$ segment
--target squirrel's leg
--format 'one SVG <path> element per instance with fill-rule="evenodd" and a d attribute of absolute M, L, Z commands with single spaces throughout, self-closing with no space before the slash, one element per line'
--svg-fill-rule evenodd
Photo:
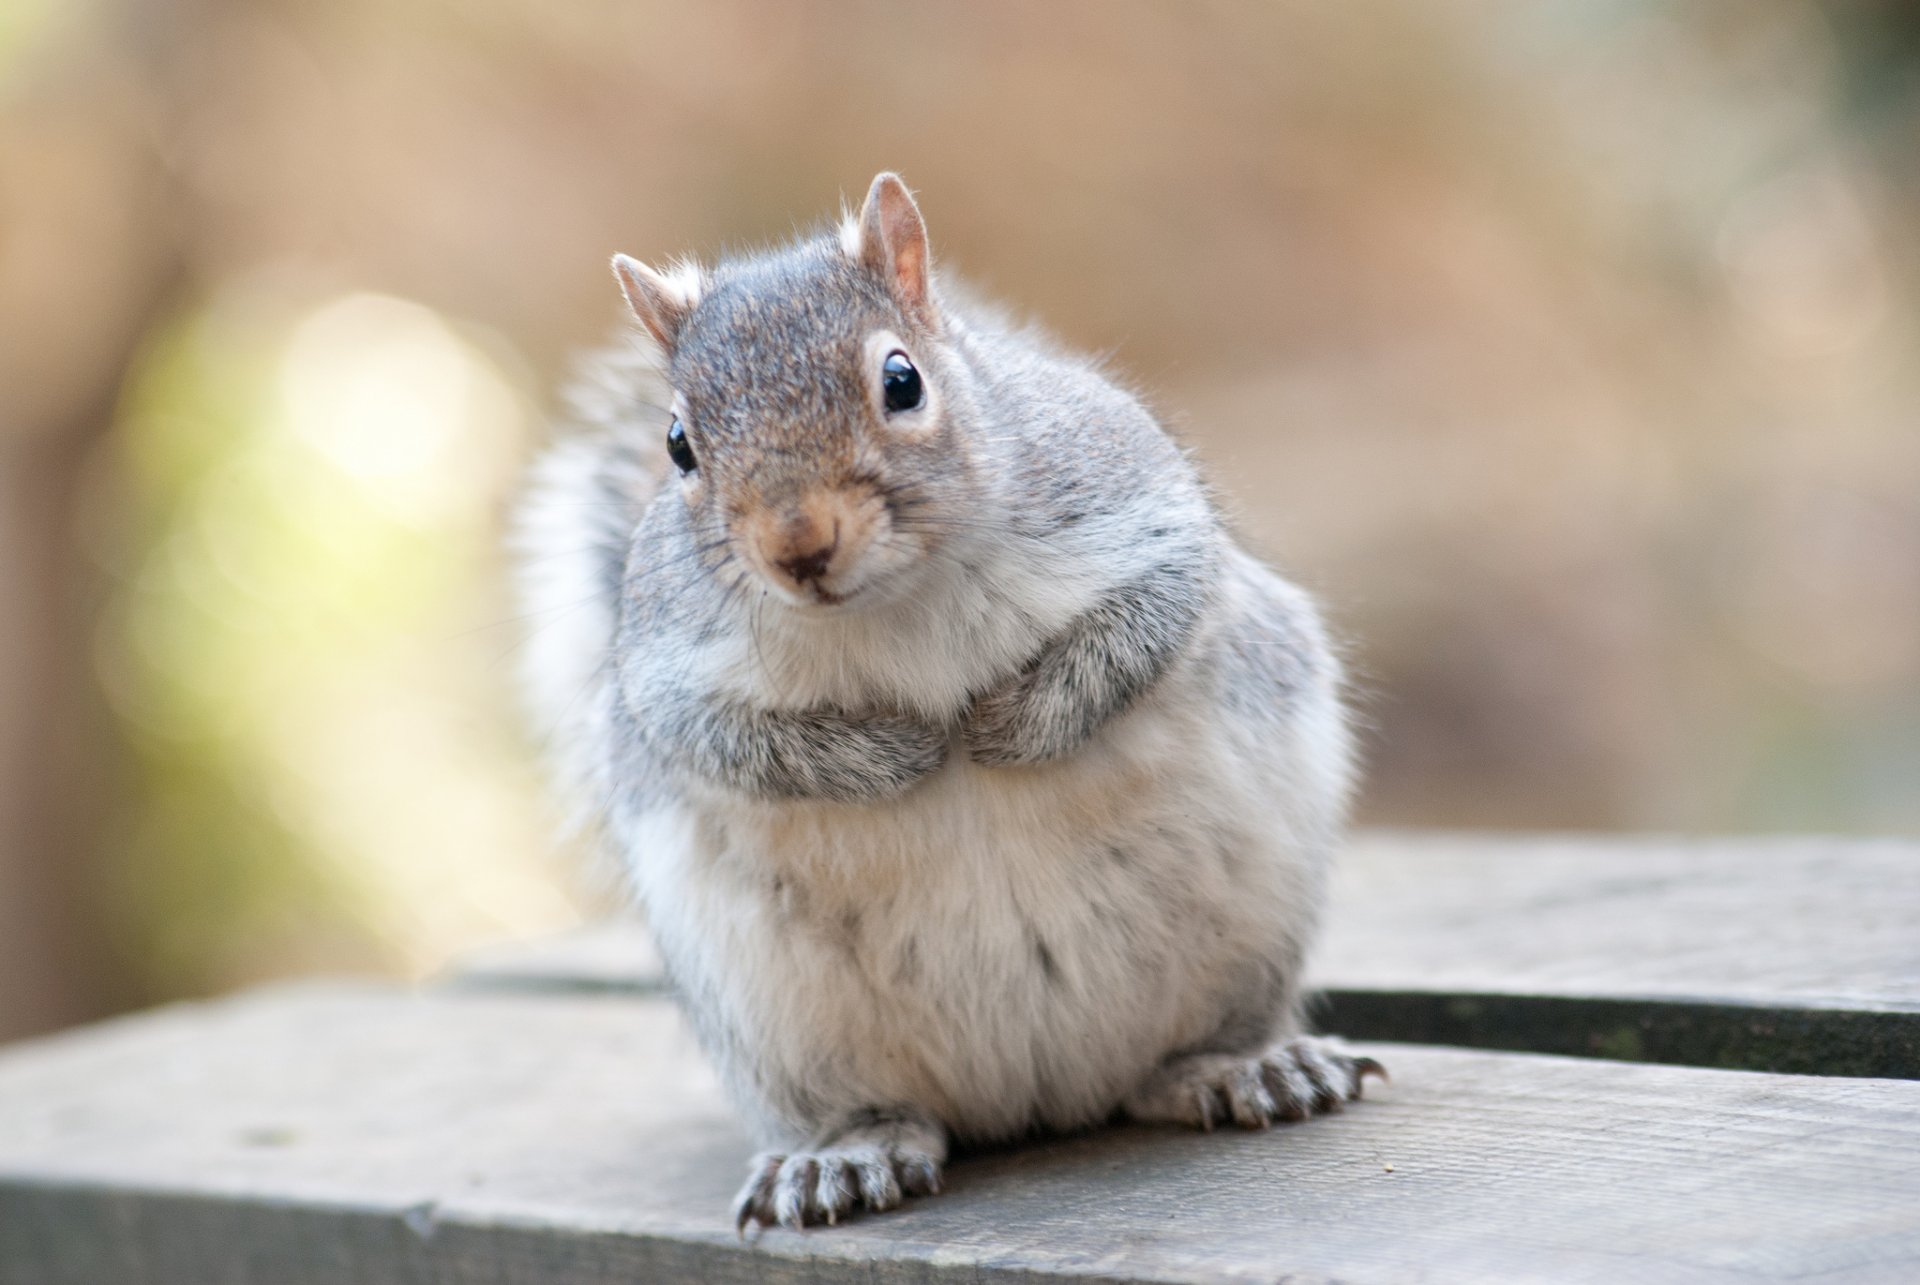
<path fill-rule="evenodd" d="M 861 1208 L 878 1213 L 898 1206 L 904 1197 L 937 1193 L 949 1145 L 945 1128 L 926 1113 L 910 1107 L 866 1108 L 848 1113 L 818 1134 L 806 1150 L 789 1153 L 764 1153 L 753 1160 L 751 1176 L 735 1200 L 736 1225 L 743 1233 L 748 1224 L 800 1227 L 823 1222 L 831 1224 Z"/>
<path fill-rule="evenodd" d="M 946 734 L 904 717 L 883 714 L 857 718 L 836 710 L 764 710 L 684 692 L 664 691 L 648 698 L 642 719 L 623 707 L 637 738 L 647 745 L 658 762 L 711 783 L 764 799 L 824 799 L 842 802 L 865 802 L 896 796 L 943 764 L 946 751 Z"/>
<path fill-rule="evenodd" d="M 1359 1099 L 1366 1075 L 1387 1078 L 1385 1068 L 1374 1059 L 1353 1053 L 1338 1038 L 1301 1035 L 1282 1039 L 1255 1053 L 1192 1053 L 1170 1057 L 1123 1100 L 1123 1111 L 1135 1121 L 1177 1123 L 1208 1130 L 1229 1122 L 1250 1130 L 1340 1109 L 1346 1101 Z"/>
<path fill-rule="evenodd" d="M 1069 754 L 1155 682 L 1185 646 L 1214 591 L 1211 578 L 1191 565 L 1166 565 L 1122 586 L 1080 617 L 1029 666 L 1006 685 L 977 699 L 968 717 L 964 733 L 971 758 L 985 765 L 1033 764 Z"/>

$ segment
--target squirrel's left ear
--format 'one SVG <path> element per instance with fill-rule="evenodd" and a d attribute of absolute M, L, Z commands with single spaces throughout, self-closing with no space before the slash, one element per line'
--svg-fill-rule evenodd
<path fill-rule="evenodd" d="M 902 311 L 928 329 L 936 328 L 929 287 L 930 254 L 927 234 L 918 207 L 899 175 L 885 171 L 874 178 L 857 222 L 848 226 L 844 240 L 849 254 L 883 276 Z"/>
<path fill-rule="evenodd" d="M 676 264 L 665 275 L 623 253 L 613 256 L 612 266 L 631 310 L 670 357 L 674 350 L 681 327 L 699 299 L 702 278 L 698 266 L 689 262 Z"/>

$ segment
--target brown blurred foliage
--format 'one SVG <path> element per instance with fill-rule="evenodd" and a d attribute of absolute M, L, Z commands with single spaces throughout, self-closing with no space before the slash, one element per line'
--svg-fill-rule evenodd
<path fill-rule="evenodd" d="M 1920 13 L 1900 4 L 1417 3 L 658 3 L 501 0 L 37 0 L 0 24 L 0 533 L 0 919 L 0 1035 L 308 964 L 396 966 L 372 934 L 347 930 L 297 949 L 300 891 L 237 963 L 218 963 L 223 915 L 201 918 L 158 978 L 141 934 L 249 861 L 294 860 L 242 826 L 225 873 L 162 897 L 172 856 L 131 842 L 194 751 L 144 745 L 100 695 L 136 553 L 155 531 L 119 440 L 144 363 L 181 325 L 266 295 L 284 318 L 363 291 L 414 301 L 461 329 L 531 400 L 614 318 L 607 254 L 711 253 L 788 234 L 894 167 L 918 188 L 943 262 L 1079 344 L 1112 352 L 1203 457 L 1250 540 L 1323 594 L 1352 647 L 1373 759 L 1365 819 L 1435 825 L 1920 831 L 1920 389 L 1914 221 L 1920 198 Z M 211 757 L 191 785 L 243 813 L 256 791 Z M 474 679 L 471 701 L 504 706 L 498 669 Z M 459 611 L 502 610 L 480 590 Z"/>

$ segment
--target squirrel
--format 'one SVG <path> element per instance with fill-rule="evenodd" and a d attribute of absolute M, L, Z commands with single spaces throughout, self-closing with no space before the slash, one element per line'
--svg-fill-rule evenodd
<path fill-rule="evenodd" d="M 1302 975 L 1355 772 L 1339 665 L 1312 600 L 1237 546 L 1192 464 L 1144 403 L 1096 364 L 974 302 L 935 270 L 920 209 L 899 176 L 879 174 L 857 215 L 781 249 L 657 270 L 621 254 L 612 263 L 639 330 L 591 361 L 571 396 L 573 429 L 540 457 L 518 515 L 518 590 L 535 629 L 524 651 L 525 687 L 566 789 L 631 879 L 682 1009 L 762 1144 L 733 1211 L 737 1227 L 827 1223 L 938 1191 L 949 1149 L 1085 1128 L 1111 1119 L 1254 1128 L 1337 1109 L 1383 1068 L 1302 1025 Z"/>

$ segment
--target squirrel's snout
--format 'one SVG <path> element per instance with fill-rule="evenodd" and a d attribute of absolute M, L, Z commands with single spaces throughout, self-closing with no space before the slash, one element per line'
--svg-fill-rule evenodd
<path fill-rule="evenodd" d="M 824 546 L 811 537 L 790 544 L 791 551 L 785 555 L 771 559 L 772 563 L 797 584 L 804 585 L 824 578 L 838 545 L 837 534 Z"/>
<path fill-rule="evenodd" d="M 817 493 L 792 506 L 767 510 L 747 520 L 745 535 L 763 575 L 778 589 L 805 602 L 833 605 L 844 595 L 846 583 L 871 535 L 867 523 L 848 497 Z"/>

